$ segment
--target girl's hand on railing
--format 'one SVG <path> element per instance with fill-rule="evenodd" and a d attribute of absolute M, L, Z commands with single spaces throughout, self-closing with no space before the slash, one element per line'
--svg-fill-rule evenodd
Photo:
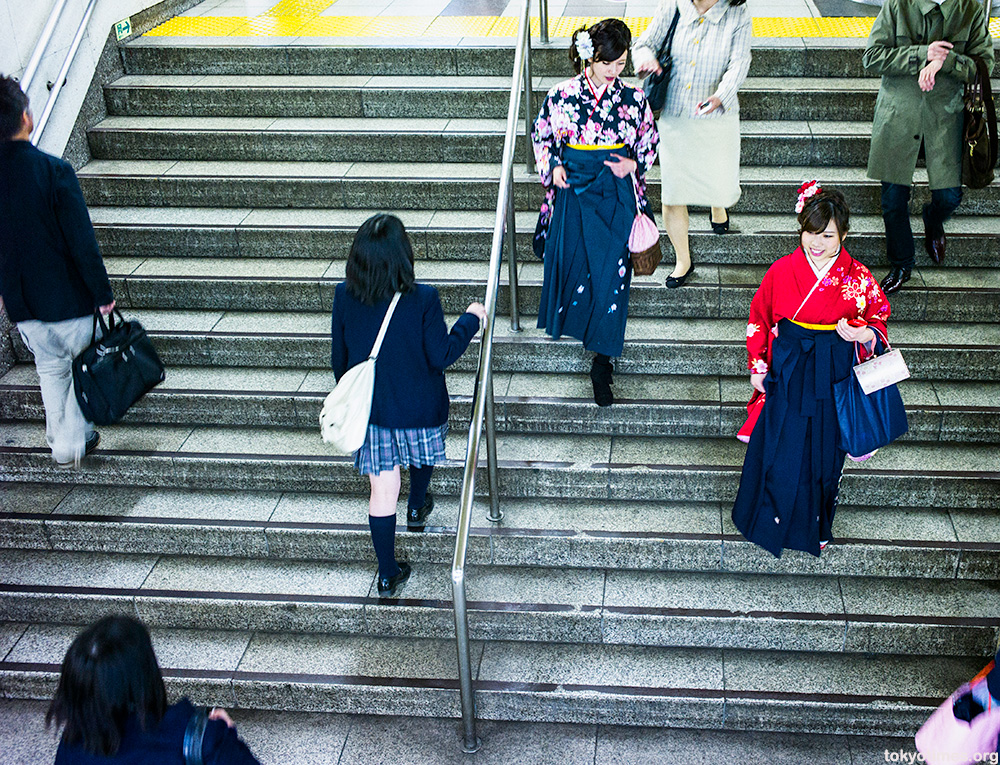
<path fill-rule="evenodd" d="M 564 189 L 569 189 L 569 184 L 567 180 L 567 173 L 565 169 L 562 165 L 558 165 L 553 171 L 552 176 L 554 185 L 559 188 Z"/>
<path fill-rule="evenodd" d="M 484 305 L 478 302 L 474 302 L 470 304 L 466 310 L 467 313 L 471 313 L 479 318 L 480 322 L 485 322 L 487 315 L 487 311 Z"/>

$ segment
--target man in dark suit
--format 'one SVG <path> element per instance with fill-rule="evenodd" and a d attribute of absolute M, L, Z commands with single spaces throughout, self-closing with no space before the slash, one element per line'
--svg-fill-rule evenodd
<path fill-rule="evenodd" d="M 106 315 L 115 308 L 112 291 L 77 178 L 69 163 L 36 149 L 29 141 L 34 125 L 28 99 L 15 79 L 0 75 L 0 302 L 35 358 L 46 417 L 46 438 L 57 466 L 67 468 L 77 467 L 81 458 L 95 449 L 100 437 L 83 415 L 76 401 L 72 378 L 72 359 L 90 344 L 95 309 Z"/>

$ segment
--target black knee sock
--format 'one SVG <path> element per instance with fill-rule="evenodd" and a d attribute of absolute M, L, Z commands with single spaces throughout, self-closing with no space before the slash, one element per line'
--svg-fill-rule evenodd
<path fill-rule="evenodd" d="M 393 577 L 400 571 L 395 556 L 394 545 L 396 522 L 396 515 L 380 517 L 369 516 L 369 523 L 373 545 L 378 560 L 379 578 L 386 579 Z"/>
<path fill-rule="evenodd" d="M 410 486 L 408 504 L 408 509 L 419 509 L 424 505 L 433 469 L 432 465 L 418 467 L 410 465 L 409 468 Z"/>

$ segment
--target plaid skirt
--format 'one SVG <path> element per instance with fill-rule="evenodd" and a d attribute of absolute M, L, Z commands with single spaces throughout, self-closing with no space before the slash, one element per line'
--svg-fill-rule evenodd
<path fill-rule="evenodd" d="M 378 474 L 383 471 L 390 471 L 397 466 L 432 466 L 445 458 L 445 439 L 448 429 L 447 423 L 437 427 L 402 429 L 395 429 L 369 424 L 365 441 L 355 454 L 355 466 L 362 475 Z"/>

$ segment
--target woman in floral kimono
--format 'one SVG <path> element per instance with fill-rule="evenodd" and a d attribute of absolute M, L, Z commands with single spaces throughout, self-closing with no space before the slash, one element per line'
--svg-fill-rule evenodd
<path fill-rule="evenodd" d="M 632 269 L 627 244 L 636 211 L 636 196 L 645 209 L 644 177 L 655 161 L 658 139 L 654 119 L 643 92 L 619 80 L 627 60 L 632 33 L 620 19 L 607 19 L 574 34 L 569 56 L 578 75 L 551 88 L 534 124 L 533 139 L 536 161 L 546 192 L 535 240 L 536 252 L 544 257 L 544 278 L 537 325 L 554 338 L 566 334 L 581 340 L 585 348 L 596 353 L 590 373 L 596 403 L 601 406 L 613 404 L 611 358 L 622 354 Z"/>
<path fill-rule="evenodd" d="M 766 399 L 751 433 L 738 493 L 731 517 L 743 536 L 779 557 L 783 548 L 803 550 L 817 556 L 829 542 L 845 454 L 838 446 L 839 428 L 833 397 L 833 384 L 849 376 L 855 363 L 855 348 L 862 361 L 887 343 L 886 324 L 890 314 L 889 302 L 869 270 L 851 257 L 842 245 L 849 229 L 849 211 L 843 196 L 837 191 L 822 191 L 814 180 L 801 187 L 797 209 L 800 228 L 800 247 L 771 265 L 753 299 L 746 333 L 751 384 L 755 390 L 750 410 L 760 396 Z"/>

